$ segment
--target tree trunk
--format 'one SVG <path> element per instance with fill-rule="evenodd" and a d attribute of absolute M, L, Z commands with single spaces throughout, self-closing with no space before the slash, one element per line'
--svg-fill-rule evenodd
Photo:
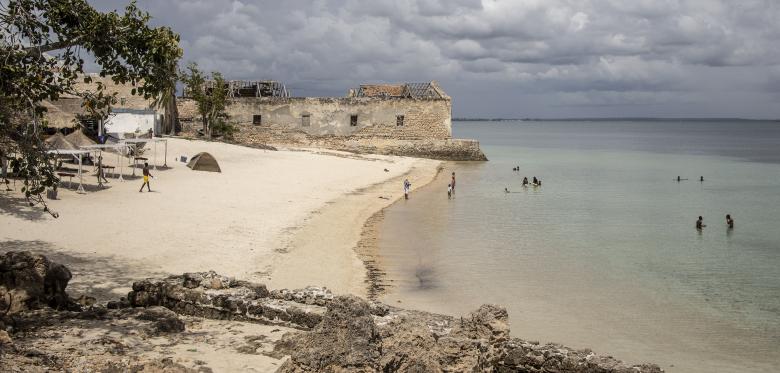
<path fill-rule="evenodd" d="M 178 121 L 178 112 L 176 103 L 175 94 L 168 102 L 165 109 L 165 128 L 163 132 L 167 132 L 167 134 L 171 135 L 175 135 L 176 131 L 176 125 Z"/>
<path fill-rule="evenodd" d="M 202 116 L 203 130 L 204 136 L 205 136 L 209 139 L 211 139 L 211 131 L 207 117 L 206 115 Z"/>

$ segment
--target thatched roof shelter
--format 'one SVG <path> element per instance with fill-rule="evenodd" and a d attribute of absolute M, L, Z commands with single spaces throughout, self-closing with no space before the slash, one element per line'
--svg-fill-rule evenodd
<path fill-rule="evenodd" d="M 73 144 L 69 141 L 66 138 L 62 133 L 58 132 L 56 134 L 51 136 L 44 141 L 49 147 L 50 149 L 55 150 L 76 150 L 79 148 Z"/>
<path fill-rule="evenodd" d="M 91 139 L 87 136 L 79 129 L 72 133 L 66 136 L 65 139 L 69 141 L 72 144 L 79 148 L 83 146 L 93 145 L 97 143 Z"/>

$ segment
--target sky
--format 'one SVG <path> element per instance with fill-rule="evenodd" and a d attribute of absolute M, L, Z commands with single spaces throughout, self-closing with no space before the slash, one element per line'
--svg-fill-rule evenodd
<path fill-rule="evenodd" d="M 453 99 L 453 117 L 526 118 L 620 117 L 727 117 L 780 119 L 780 0 L 579 0 L 271 0 L 138 0 L 138 6 L 153 15 L 152 24 L 168 26 L 181 35 L 184 64 L 194 60 L 206 71 L 218 70 L 229 79 L 279 80 L 296 96 L 344 96 L 349 88 L 368 83 L 437 81 Z M 99 10 L 122 10 L 128 0 L 88 0 Z"/>

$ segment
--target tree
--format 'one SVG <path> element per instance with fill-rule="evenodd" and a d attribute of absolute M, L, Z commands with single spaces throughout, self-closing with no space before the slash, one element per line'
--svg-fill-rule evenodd
<path fill-rule="evenodd" d="M 101 13 L 89 5 L 86 0 L 9 0 L 0 2 L 0 98 L 0 150 L 4 154 L 15 154 L 11 159 L 12 168 L 24 182 L 23 190 L 29 203 L 46 205 L 41 193 L 58 182 L 51 160 L 41 139 L 42 130 L 47 126 L 42 117 L 46 110 L 42 102 L 53 101 L 66 94 L 80 97 L 87 114 L 104 119 L 117 98 L 105 91 L 105 86 L 98 81 L 93 91 L 78 91 L 74 86 L 79 79 L 92 84 L 91 77 L 83 75 L 85 58 L 94 58 L 102 76 L 110 76 L 115 83 L 135 85 L 132 94 L 151 99 L 162 105 L 168 103 L 166 96 L 175 90 L 177 63 L 183 52 L 178 46 L 179 36 L 168 27 L 149 27 L 150 15 L 138 9 L 135 2 L 130 2 L 123 15 L 116 12 Z"/>
<path fill-rule="evenodd" d="M 187 66 L 187 70 L 180 72 L 180 78 L 184 82 L 186 94 L 194 100 L 197 106 L 202 122 L 204 135 L 210 138 L 215 133 L 231 137 L 235 129 L 228 120 L 229 117 L 226 112 L 226 108 L 229 103 L 228 99 L 229 91 L 228 85 L 220 72 L 211 72 L 211 79 L 207 80 L 205 75 L 199 68 L 197 63 L 192 62 Z"/>

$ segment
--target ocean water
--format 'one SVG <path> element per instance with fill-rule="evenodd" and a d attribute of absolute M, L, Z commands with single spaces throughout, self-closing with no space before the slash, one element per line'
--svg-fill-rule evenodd
<path fill-rule="evenodd" d="M 498 303 L 508 308 L 513 335 L 526 339 L 560 343 L 612 355 L 630 362 L 656 362 L 669 372 L 780 372 L 780 122 L 728 121 L 506 121 L 502 122 L 454 122 L 454 137 L 478 139 L 490 162 L 480 163 L 449 163 L 437 180 L 387 209 L 379 228 L 378 247 L 390 287 L 382 300 L 391 304 L 456 315 L 466 313 L 485 303 Z M 457 172 L 456 197 L 449 201 L 446 192 L 450 172 Z M 522 188 L 522 176 L 542 178 L 543 187 Z M 726 228 L 725 215 L 730 213 L 736 222 L 733 231 Z M 701 233 L 694 228 L 699 214 L 707 226 Z"/>

